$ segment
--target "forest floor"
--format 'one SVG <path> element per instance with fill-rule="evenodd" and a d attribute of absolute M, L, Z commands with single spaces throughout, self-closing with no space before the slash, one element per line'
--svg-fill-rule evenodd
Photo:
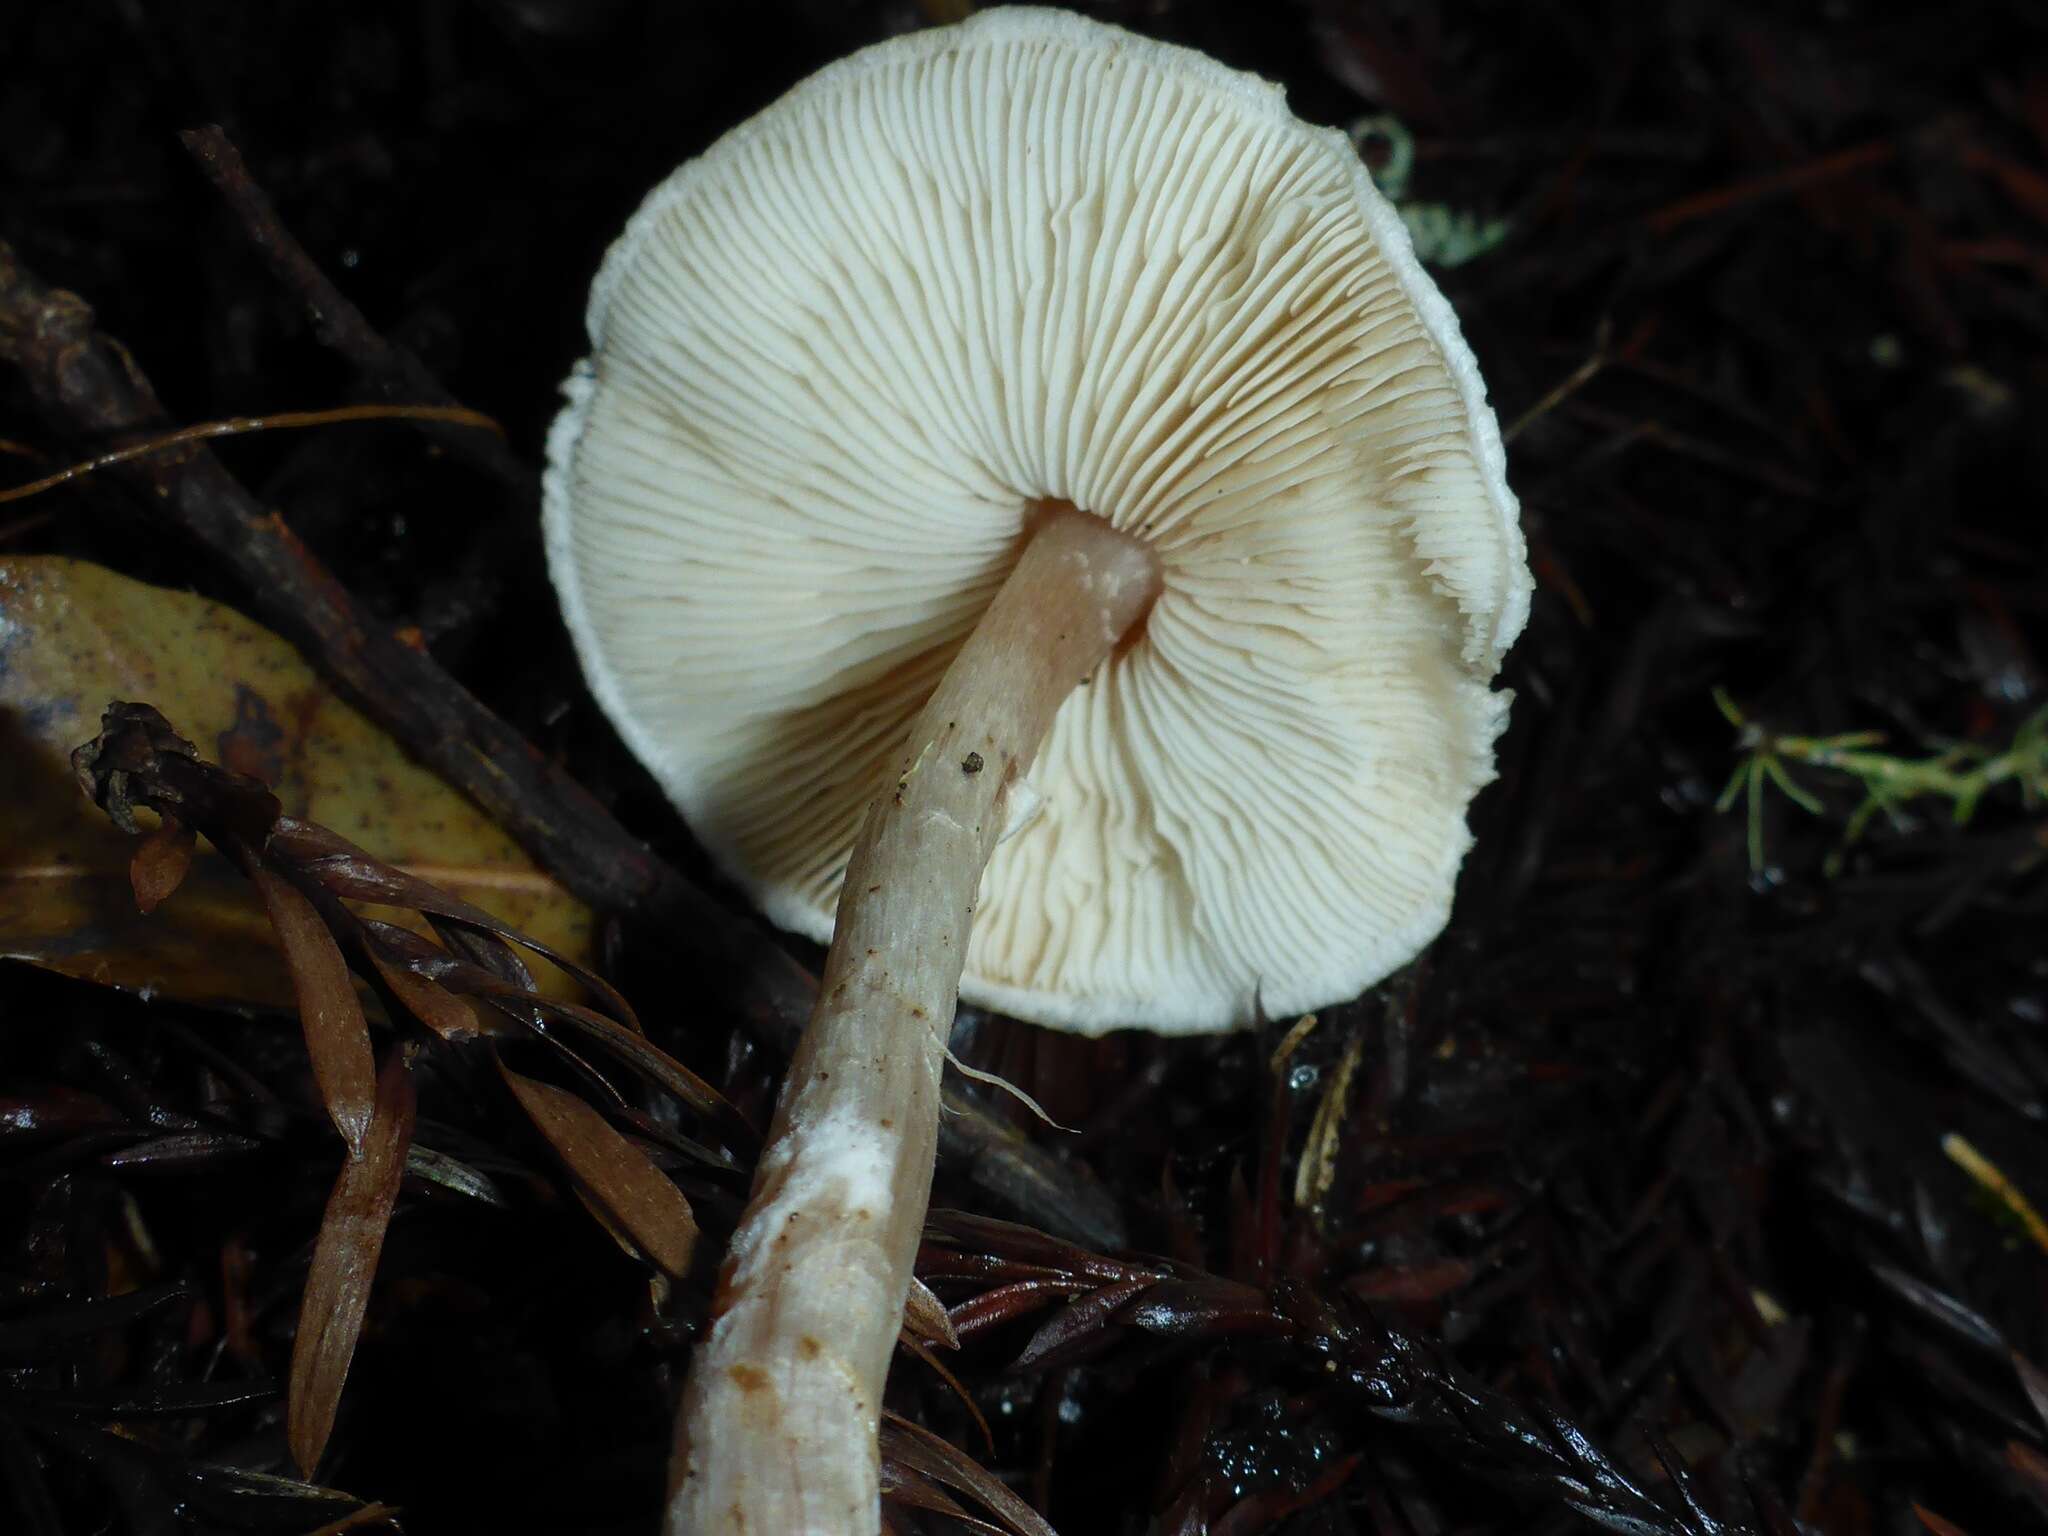
<path fill-rule="evenodd" d="M 895 1430 L 898 1527 L 951 1529 L 937 1490 L 976 1504 L 976 1462 L 1069 1536 L 1099 1533 L 2013 1532 L 2048 1520 L 2048 719 L 2048 21 L 2037 6 L 1654 0 L 1525 7 L 1470 0 L 1130 0 L 1086 9 L 1282 81 L 1301 116 L 1352 129 L 1432 247 L 1505 429 L 1539 591 L 1502 679 L 1516 700 L 1449 929 L 1420 962 L 1358 1002 L 1228 1039 L 1083 1041 L 970 1015 L 960 1054 L 1021 1084 L 1076 1136 L 974 1093 L 977 1117 L 1036 1145 L 1052 1185 L 1002 1194 L 1007 1151 L 946 1163 L 922 1270 L 967 1335 L 942 1374 L 905 1354 L 890 1403 L 959 1451 Z M 504 429 L 488 448 L 373 422 L 244 435 L 212 451 L 380 632 L 396 632 L 539 749 L 536 795 L 561 774 L 659 855 L 578 890 L 710 888 L 718 913 L 685 959 L 644 910 L 606 913 L 590 942 L 659 1044 L 753 1118 L 772 1098 L 778 1036 L 731 999 L 817 956 L 753 930 L 584 690 L 542 569 L 534 479 L 597 259 L 649 185 L 822 62 L 955 9 L 900 0 L 479 0 L 396 7 L 71 0 L 0 13 L 0 474 L 19 483 L 157 428 L 421 396 L 423 378 Z M 421 1047 L 413 1144 L 317 1487 L 292 1469 L 283 1382 L 338 1156 L 289 1016 L 206 1006 L 231 985 L 113 989 L 13 961 L 0 967 L 0 1526 L 25 1533 L 370 1530 L 632 1533 L 655 1529 L 672 1401 L 745 1173 L 633 1086 L 640 1139 L 690 1197 L 707 1239 L 671 1285 L 591 1221 L 501 1084 L 445 1042 Z M 196 540 L 182 511 L 228 494 L 185 459 L 93 474 L 0 507 L 0 566 L 15 583 L 61 556 L 231 605 L 317 650 L 276 565 Z M 37 376 L 20 316 L 49 297 L 20 274 L 80 295 L 155 387 L 155 418 L 106 413 L 121 375 Z M 178 135 L 217 123 L 311 265 L 361 311 L 360 335 L 317 322 Z M 18 611 L 0 629 L 0 752 L 29 737 Z M 445 704 L 401 680 L 369 712 L 430 736 Z M 46 869 L 1 814 L 0 886 Z M 84 931 L 5 943 L 75 973 Z M 224 939 L 189 964 L 214 982 L 254 960 Z"/>

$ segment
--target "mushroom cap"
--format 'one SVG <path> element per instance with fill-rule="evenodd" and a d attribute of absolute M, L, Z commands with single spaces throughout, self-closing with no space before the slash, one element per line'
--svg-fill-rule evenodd
<path fill-rule="evenodd" d="M 1508 699 L 1489 682 L 1526 617 L 1531 583 L 1496 424 L 1455 320 L 1345 136 L 1294 120 L 1278 87 L 1194 53 L 1061 12 L 1009 7 L 870 47 L 819 72 L 683 166 L 651 194 L 606 257 L 588 304 L 591 344 L 550 437 L 544 511 L 549 564 L 594 694 L 715 857 L 778 925 L 827 941 L 849 850 L 914 716 L 1013 563 L 1032 502 L 1063 499 L 1152 541 L 1165 586 L 1141 633 L 1064 703 L 1030 777 L 1042 805 L 995 853 L 985 875 L 961 993 L 968 1001 L 1076 1031 L 1222 1029 L 1347 999 L 1410 958 L 1441 929 Z"/>

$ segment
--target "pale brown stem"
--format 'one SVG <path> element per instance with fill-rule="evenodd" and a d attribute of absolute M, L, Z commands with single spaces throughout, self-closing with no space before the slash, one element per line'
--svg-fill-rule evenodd
<path fill-rule="evenodd" d="M 1014 569 L 913 725 L 899 774 L 872 806 L 851 857 L 816 1009 L 794 1056 L 750 1202 L 722 1274 L 713 1327 L 693 1362 L 678 1423 L 667 1536 L 861 1536 L 879 1529 L 876 1427 L 932 1178 L 941 1073 L 981 874 L 1006 824 L 1010 791 L 1031 763 L 1061 703 L 1144 613 L 1159 589 L 1158 562 L 1146 546 L 1094 517 L 1062 506 L 1043 515 Z"/>

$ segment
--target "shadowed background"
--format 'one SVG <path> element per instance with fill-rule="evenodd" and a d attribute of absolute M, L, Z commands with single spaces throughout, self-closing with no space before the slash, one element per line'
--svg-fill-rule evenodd
<path fill-rule="evenodd" d="M 1031 1091 L 1076 1136 L 1038 1133 L 1108 1183 L 1136 1246 L 1262 1289 L 1286 1282 L 1442 1349 L 1414 1369 L 1565 1415 L 1665 1504 L 1668 1530 L 2005 1531 L 2048 1518 L 2048 1425 L 2013 1357 L 2046 1366 L 2048 1083 L 2043 811 L 2005 782 L 1959 827 L 1940 797 L 1907 802 L 1844 842 L 1869 779 L 1788 760 L 1817 816 L 1764 780 L 1757 825 L 1713 802 L 1747 758 L 1712 689 L 1776 732 L 1880 731 L 1902 761 L 1962 744 L 2006 754 L 2042 705 L 2048 523 L 2041 506 L 2048 223 L 2048 26 L 2030 5 L 1148 2 L 1085 9 L 1281 80 L 1302 117 L 1352 127 L 1420 225 L 1475 235 L 1472 259 L 1440 269 L 1506 426 L 1540 590 L 1503 679 L 1519 696 L 1449 933 L 1415 969 L 1293 1039 L 1071 1041 L 971 1016 L 955 1049 Z M 327 276 L 535 463 L 599 255 L 650 184 L 822 62 L 945 12 L 945 6 L 529 0 L 354 8 L 77 0 L 0 18 L 0 237 L 132 349 L 177 423 L 345 403 L 360 385 L 262 263 L 176 133 L 218 122 Z M 333 1166 L 291 1027 L 135 997 L 0 968 L 0 1362 L 71 1406 L 0 1393 L 0 1506 L 21 1530 L 307 1530 L 333 1517 L 223 1483 L 208 1467 L 285 1470 L 274 1402 L 94 1427 L 139 1392 L 277 1378 Z M 407 1508 L 407 1530 L 651 1530 L 671 1391 L 711 1276 L 657 1307 L 639 1270 L 562 1197 L 505 1109 L 454 1072 L 422 1084 L 422 1138 L 503 1176 L 509 1209 L 407 1181 L 323 1480 Z M 935 1374 L 906 1358 L 895 1403 L 999 1472 L 1065 1531 L 1496 1532 L 1585 1529 L 1560 1483 L 1514 1464 L 1494 1398 L 1447 1424 L 1350 1390 L 1289 1345 L 1233 1341 L 1190 1309 L 1102 1321 L 1087 1348 L 1012 1373 L 1029 1325 L 997 1322 L 946 1361 L 993 1428 L 992 1449 Z M 385 623 L 413 627 L 435 657 L 690 872 L 705 866 L 584 693 L 542 573 L 534 506 L 399 428 L 355 425 L 227 442 L 222 457 Z M 236 582 L 106 482 L 0 506 L 0 558 L 60 552 L 247 607 Z M 610 952 L 649 1026 L 744 1107 L 766 1105 L 774 1063 L 710 1005 L 707 976 L 626 922 Z M 12 483 L 99 446 L 69 440 L 0 372 L 0 467 Z M 191 1291 L 114 1329 L 53 1333 L 49 1309 L 178 1281 Z M 241 1133 L 142 1158 L 119 1155 L 182 1114 Z M 1695 1468 L 1700 1514 L 1666 1483 L 1656 1444 Z M 990 1207 L 942 1170 L 938 1203 Z"/>

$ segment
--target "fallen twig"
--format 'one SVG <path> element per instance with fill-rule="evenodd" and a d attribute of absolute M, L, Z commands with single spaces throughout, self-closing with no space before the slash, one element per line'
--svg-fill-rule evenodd
<path fill-rule="evenodd" d="M 252 178 L 238 150 L 219 126 L 210 125 L 181 132 L 181 142 L 239 219 L 249 239 L 277 279 L 298 298 L 310 314 L 318 338 L 349 361 L 365 384 L 389 400 L 447 407 L 459 404 L 436 377 L 409 351 L 384 338 L 349 299 L 336 288 L 284 224 L 266 193 Z M 537 474 L 502 441 L 422 419 L 418 428 L 457 458 L 489 474 L 510 489 L 522 505 L 538 503 Z"/>
<path fill-rule="evenodd" d="M 46 492 L 87 474 L 160 452 L 186 442 L 277 430 L 288 430 L 350 422 L 405 419 L 480 428 L 502 436 L 502 427 L 481 413 L 459 406 L 356 405 L 332 409 L 273 413 L 262 417 L 238 417 L 186 426 L 118 449 L 110 450 L 28 482 L 0 489 L 0 503 L 26 499 Z"/>
<path fill-rule="evenodd" d="M 1666 235 L 1687 223 L 1889 162 L 1897 156 L 1897 144 L 1881 139 L 1831 153 L 1727 186 L 1687 195 L 1644 216 L 1642 225 L 1656 235 Z"/>

